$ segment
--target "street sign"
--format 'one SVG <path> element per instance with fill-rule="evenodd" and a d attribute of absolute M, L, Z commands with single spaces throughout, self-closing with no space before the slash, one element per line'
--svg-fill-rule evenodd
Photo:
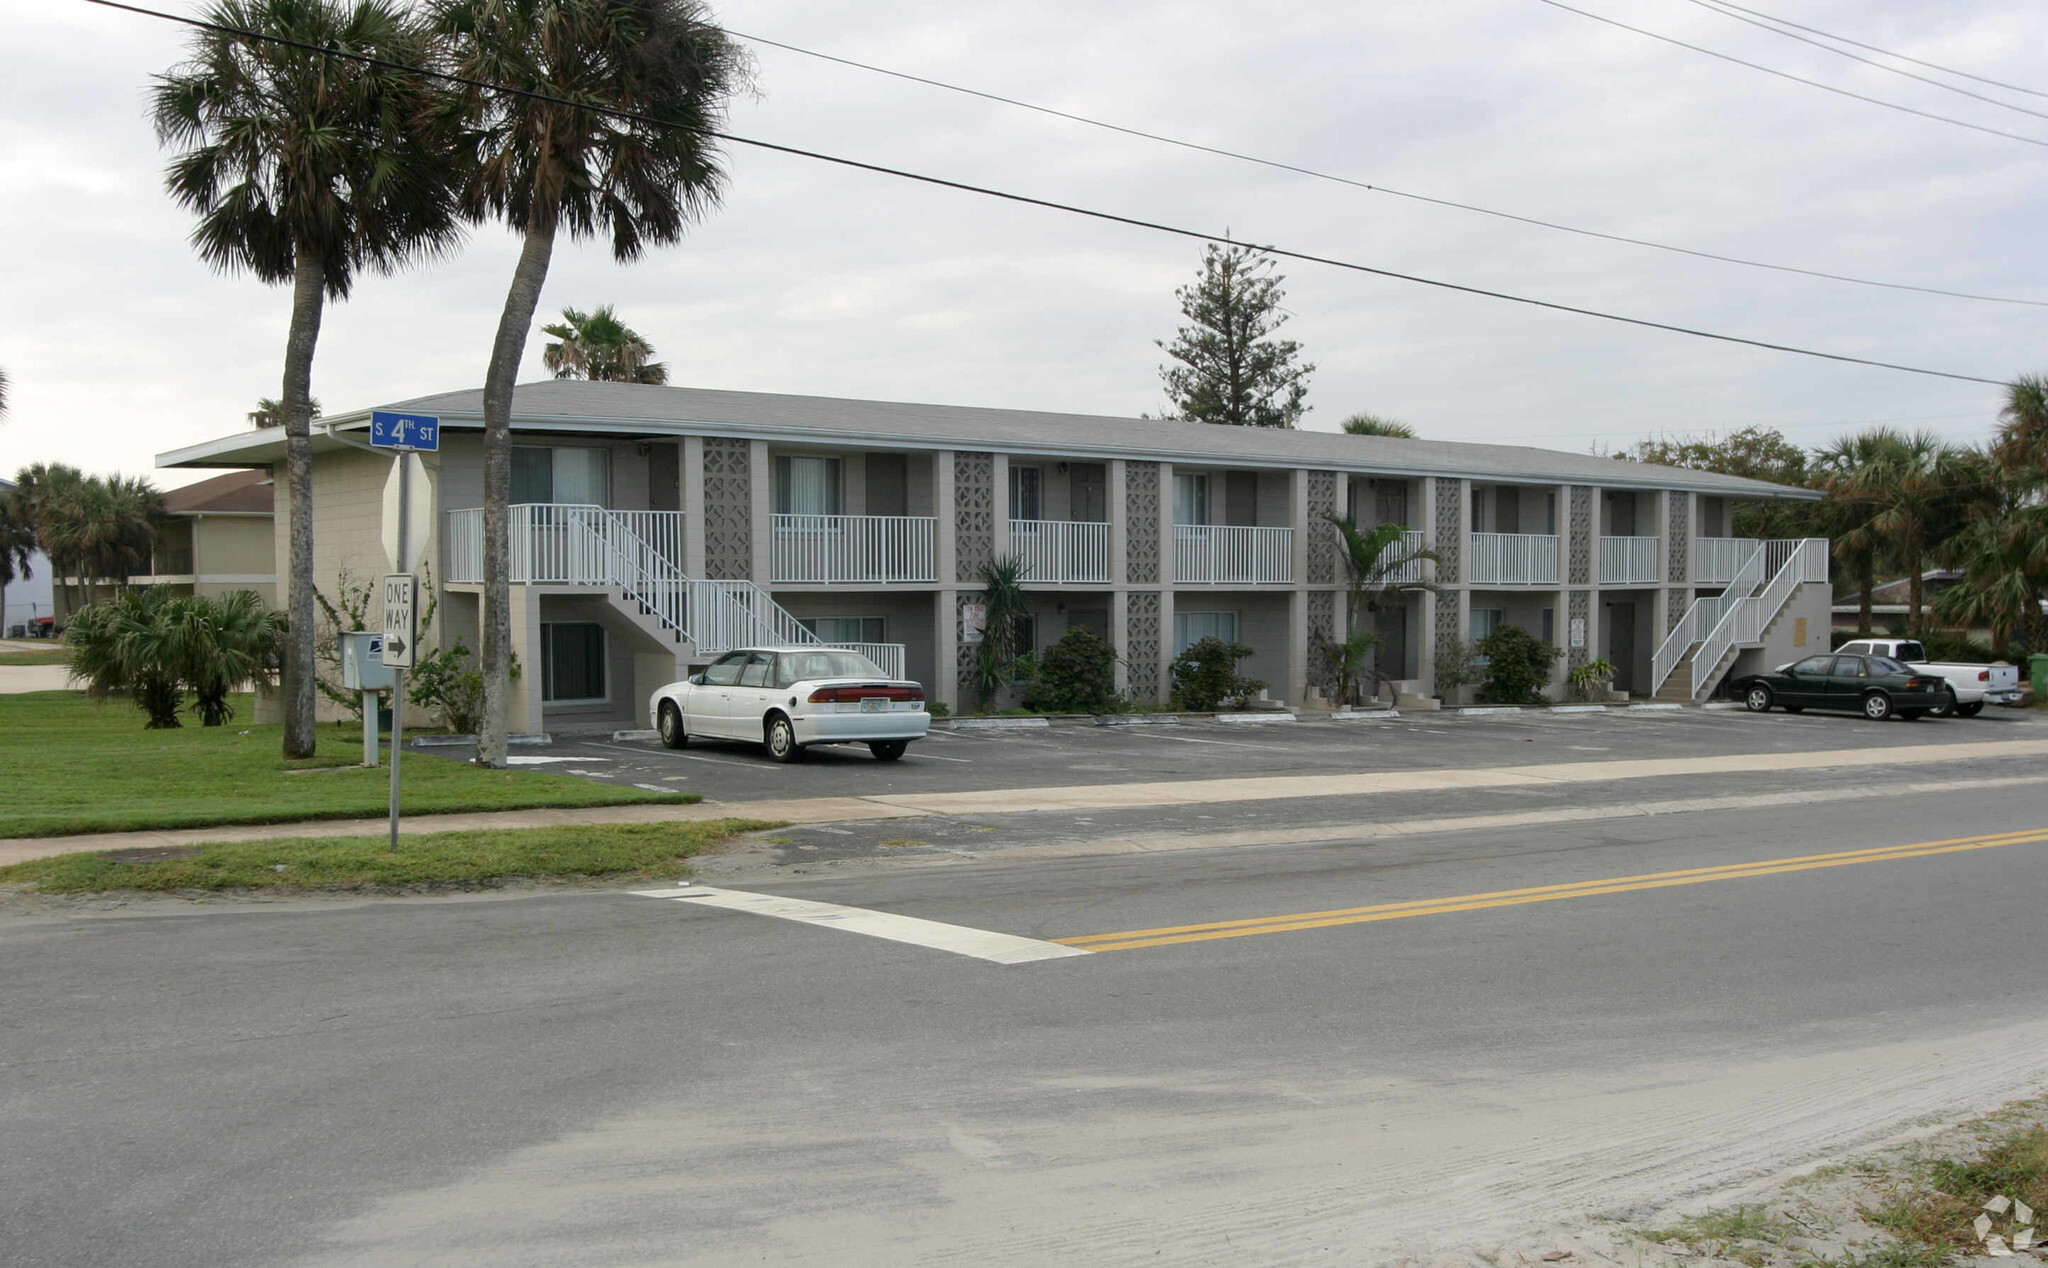
<path fill-rule="evenodd" d="M 373 410 L 371 418 L 370 444 L 381 447 L 406 448 L 434 452 L 438 452 L 440 420 L 436 416 Z"/>
<path fill-rule="evenodd" d="M 396 573 L 382 577 L 383 625 L 382 665 L 390 668 L 407 669 L 414 667 L 418 634 L 416 617 L 417 577 L 409 573 Z"/>
<path fill-rule="evenodd" d="M 383 493 L 382 512 L 382 541 L 389 564 L 395 573 L 415 573 L 427 547 L 433 523 L 433 488 L 427 479 L 424 463 L 416 453 L 396 453 Z M 401 510 L 403 514 L 405 557 L 400 557 Z"/>

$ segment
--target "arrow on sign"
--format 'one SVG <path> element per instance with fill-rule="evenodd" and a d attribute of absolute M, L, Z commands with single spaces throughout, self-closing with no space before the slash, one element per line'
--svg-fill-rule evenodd
<path fill-rule="evenodd" d="M 394 635 L 388 635 L 384 641 L 392 654 L 396 656 L 402 656 L 406 648 L 405 640 L 401 637 Z"/>

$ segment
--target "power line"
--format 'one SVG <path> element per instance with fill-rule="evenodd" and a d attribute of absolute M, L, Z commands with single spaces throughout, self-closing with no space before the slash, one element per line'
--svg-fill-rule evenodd
<path fill-rule="evenodd" d="M 1975 131 L 2037 146 L 2048 147 L 2048 140 L 2009 132 L 1865 95 L 1762 65 L 1638 27 L 1554 0 L 1537 0 L 1543 4 L 1656 40 L 1777 77 L 1870 104 Z"/>
<path fill-rule="evenodd" d="M 1018 204 L 1045 209 L 1212 244 L 1245 246 L 1264 254 L 1481 297 L 1742 346 L 1957 381 L 2005 387 L 2003 380 L 1912 366 L 1693 328 L 1440 280 L 1274 246 L 1237 242 L 1232 237 L 1054 201 L 706 128 L 696 128 L 700 136 Z M 86 3 L 249 40 L 264 42 L 557 105 L 662 128 L 693 130 L 654 116 L 459 75 L 131 5 L 115 0 L 82 0 Z"/>
<path fill-rule="evenodd" d="M 2039 97 L 2048 97 L 2048 92 L 2036 90 L 1952 68 L 1818 29 L 1733 3 L 1729 0 L 1718 0 L 1724 8 L 1732 9 L 1816 35 L 1948 74 L 2016 92 Z"/>
<path fill-rule="evenodd" d="M 1999 107 L 2042 119 L 2048 119 L 2048 114 L 1979 93 L 1926 76 L 1913 73 L 1848 51 L 1773 24 L 1776 19 L 1760 19 L 1747 16 L 1741 11 L 1723 7 L 1714 0 L 1687 0 L 1687 2 L 1724 16 L 1874 68 Z"/>
<path fill-rule="evenodd" d="M 2048 307 L 2048 301 L 1956 291 L 1949 289 L 1877 280 L 1733 256 L 1580 227 L 1375 184 L 1290 163 L 1173 137 L 1066 111 L 1007 96 L 858 61 L 759 36 L 728 30 L 734 37 L 824 61 L 974 97 L 1150 141 L 1427 204 L 1474 213 L 1566 233 L 1726 263 L 1872 287 L 1994 303 Z"/>

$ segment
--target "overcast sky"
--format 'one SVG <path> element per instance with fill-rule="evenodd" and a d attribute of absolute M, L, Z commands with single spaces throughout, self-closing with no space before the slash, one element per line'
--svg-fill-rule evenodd
<path fill-rule="evenodd" d="M 733 0 L 715 11 L 731 29 L 1421 194 L 1711 251 L 1920 285 L 2048 300 L 2048 150 L 1851 101 L 1612 28 L 1531 0 L 1451 0 L 1393 5 L 1028 1 L 1001 5 Z M 1180 321 L 1172 291 L 1195 275 L 1199 243 L 739 148 L 726 204 L 682 243 L 623 268 L 596 242 L 559 245 L 540 312 L 613 303 L 688 386 L 1134 415 L 1162 409 L 1156 346 Z M 2048 369 L 2048 308 L 1979 303 L 1789 276 L 1562 234 L 1215 158 L 760 47 L 760 99 L 734 103 L 733 132 L 1416 274 L 1688 326 L 1993 378 Z M 0 470 L 48 459 L 104 471 L 149 469 L 157 452 L 240 430 L 255 399 L 278 394 L 288 293 L 208 271 L 186 245 L 190 220 L 167 199 L 143 101 L 150 77 L 182 56 L 182 29 L 65 0 L 3 0 L 0 14 L 0 363 L 13 379 Z M 1999 389 L 1716 344 L 1302 263 L 1286 263 L 1290 334 L 1317 364 L 1306 426 L 1330 428 L 1356 409 L 1405 418 L 1427 437 L 1615 448 L 1646 434 L 1771 425 L 1810 445 L 1853 426 L 1889 420 L 1980 441 L 1995 422 Z M 483 228 L 456 257 L 391 279 L 370 278 L 325 320 L 313 390 L 331 412 L 479 384 L 515 250 L 502 230 Z M 1773 13 L 1951 66 L 2048 91 L 2048 7 L 2022 0 L 1746 0 Z M 1995 108 L 1834 57 L 1680 0 L 1575 0 L 1581 8 L 1854 91 L 2048 140 L 2048 120 Z M 2048 114 L 2048 100 L 1980 89 Z M 536 331 L 522 378 L 542 377 Z M 161 472 L 166 487 L 204 473 Z"/>

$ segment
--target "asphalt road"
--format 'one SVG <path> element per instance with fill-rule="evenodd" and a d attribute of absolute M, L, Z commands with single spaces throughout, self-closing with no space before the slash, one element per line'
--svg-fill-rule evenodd
<path fill-rule="evenodd" d="M 7 1263 L 1360 1263 L 1406 1248 L 1478 1245 L 1538 1218 L 1665 1200 L 1943 1114 L 2026 1093 L 2048 1074 L 2048 790 L 2035 763 L 1695 779 L 1675 790 L 1725 807 L 1410 836 L 1009 863 L 870 842 L 842 873 L 711 884 L 858 909 L 821 925 L 615 891 L 449 899 L 139 908 L 0 920 L 0 1220 Z M 908 917 L 1094 952 L 1009 965 L 858 932 L 867 911 Z M 1452 735 L 1475 750 L 1588 735 L 1631 757 L 1668 725 L 1641 717 Z M 1840 748 L 1848 734 L 1926 740 L 1937 728 L 1744 719 L 1751 743 Z M 1233 830 L 1339 823 L 1358 806 L 1264 802 Z M 1581 809 L 1613 791 L 1583 787 L 1499 802 L 1517 809 Z M 1496 805 L 1461 793 L 1370 815 L 1480 813 Z M 1755 807 L 1773 789 L 1842 794 L 1821 806 Z M 829 835 L 809 829 L 775 848 L 796 865 Z M 1166 835 L 1207 829 L 1151 810 L 1140 825 Z M 982 841 L 1024 831 L 1007 821 L 960 825 Z M 1134 824 L 1074 824 L 1053 824 L 1073 837 Z M 1905 793 L 1906 780 L 1977 787 Z"/>

